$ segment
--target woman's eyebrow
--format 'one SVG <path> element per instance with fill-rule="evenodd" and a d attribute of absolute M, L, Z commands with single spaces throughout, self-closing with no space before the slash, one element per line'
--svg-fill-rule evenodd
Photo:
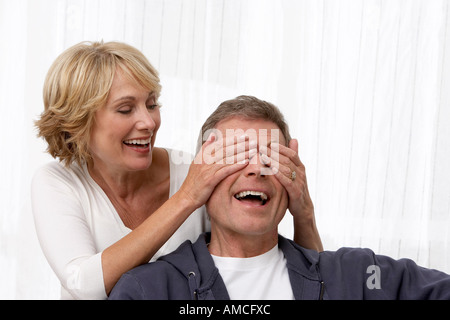
<path fill-rule="evenodd" d="M 127 101 L 135 101 L 138 99 L 134 96 L 133 96 L 127 95 L 129 96 L 124 96 L 117 99 L 113 101 L 113 104 L 117 104 L 118 102 Z M 153 91 L 149 93 L 147 99 L 148 100 L 155 97 L 155 93 Z"/>
<path fill-rule="evenodd" d="M 129 100 L 133 101 L 137 99 L 133 96 L 126 96 L 119 98 L 112 103 L 115 103 L 123 101 L 131 101 Z"/>

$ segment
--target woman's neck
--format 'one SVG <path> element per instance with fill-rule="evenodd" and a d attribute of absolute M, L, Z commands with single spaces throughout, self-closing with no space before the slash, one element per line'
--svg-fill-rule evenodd
<path fill-rule="evenodd" d="M 161 148 L 162 153 L 155 157 L 149 169 L 140 171 L 124 172 L 99 165 L 94 162 L 93 165 L 88 166 L 89 173 L 93 179 L 105 193 L 118 213 L 125 226 L 133 230 L 155 211 L 169 198 L 170 192 L 170 167 L 167 152 Z"/>
<path fill-rule="evenodd" d="M 151 165 L 147 169 L 139 171 L 130 171 L 119 168 L 108 166 L 101 161 L 96 161 L 95 159 L 88 164 L 88 171 L 94 181 L 103 189 L 113 193 L 114 195 L 123 199 L 131 197 L 140 191 L 146 185 L 158 186 L 161 182 L 169 178 L 170 173 L 168 162 L 168 158 L 163 157 L 168 153 L 163 149 L 159 149 L 155 148 Z"/>

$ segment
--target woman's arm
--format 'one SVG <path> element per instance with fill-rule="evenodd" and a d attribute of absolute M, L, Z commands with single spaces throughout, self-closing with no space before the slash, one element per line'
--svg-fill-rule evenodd
<path fill-rule="evenodd" d="M 123 274 L 133 268 L 148 262 L 189 216 L 193 212 L 198 208 L 195 204 L 183 197 L 181 193 L 177 192 L 140 225 L 127 235 L 103 251 L 101 258 L 105 290 L 108 295 L 116 283 Z"/>
<path fill-rule="evenodd" d="M 190 167 L 189 172 L 180 190 L 176 193 L 140 225 L 127 235 L 99 253 L 95 245 L 93 235 L 86 220 L 82 202 L 77 197 L 70 183 L 57 177 L 53 173 L 49 173 L 42 170 L 36 174 L 32 184 L 32 201 L 36 227 L 41 246 L 48 261 L 65 289 L 73 296 L 80 299 L 105 299 L 122 274 L 137 266 L 148 262 L 151 258 L 174 233 L 189 216 L 194 211 L 206 202 L 214 188 L 222 179 L 246 166 L 248 162 L 228 164 L 224 160 L 222 164 L 205 164 L 200 157 L 204 152 L 200 152 Z M 214 142 L 213 138 L 204 144 L 202 148 Z M 248 158 L 248 151 L 243 150 L 244 155 Z"/>
<path fill-rule="evenodd" d="M 84 193 L 76 187 L 77 183 L 73 183 L 70 176 L 57 166 L 56 170 L 41 169 L 34 176 L 32 184 L 32 201 L 35 224 L 41 247 L 49 263 L 65 290 L 76 299 L 105 299 L 122 274 L 139 265 L 148 262 L 152 257 L 175 232 L 192 212 L 196 210 L 198 205 L 184 200 L 181 193 L 176 193 L 138 227 L 100 253 L 93 237 L 117 238 L 117 234 L 101 235 L 94 235 L 87 220 L 86 210 L 85 206 L 91 206 L 90 201 L 79 195 Z M 95 207 L 97 211 L 103 208 Z"/>
<path fill-rule="evenodd" d="M 294 241 L 298 244 L 305 248 L 312 249 L 320 252 L 324 251 L 322 243 L 318 229 L 317 229 L 314 212 L 314 208 L 312 207 L 309 209 L 304 210 L 300 216 L 294 216 Z"/>
<path fill-rule="evenodd" d="M 248 137 L 228 140 L 217 140 L 212 134 L 204 144 L 192 163 L 187 176 L 179 190 L 139 226 L 126 236 L 113 245 L 104 250 L 102 257 L 102 264 L 106 293 L 110 292 L 123 273 L 137 266 L 148 262 L 151 258 L 174 233 L 189 216 L 195 210 L 205 204 L 217 184 L 230 174 L 242 169 L 248 164 L 248 160 L 237 163 L 236 158 L 249 159 L 249 148 L 248 144 L 237 154 L 232 156 L 234 161 L 226 161 L 227 155 L 225 151 L 220 158 L 213 155 L 217 149 L 214 144 L 224 148 L 248 141 Z M 214 158 L 214 161 L 205 161 L 205 157 Z"/>

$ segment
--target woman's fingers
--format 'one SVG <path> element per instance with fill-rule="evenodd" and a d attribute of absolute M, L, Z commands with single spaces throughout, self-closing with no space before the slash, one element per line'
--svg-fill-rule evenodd
<path fill-rule="evenodd" d="M 202 159 L 208 164 L 223 164 L 228 165 L 242 162 L 252 157 L 256 154 L 257 150 L 257 145 L 256 141 L 250 140 L 248 136 L 244 135 L 239 136 L 235 135 L 236 136 L 231 136 L 224 139 L 218 139 L 213 143 L 206 146 L 203 150 L 204 154 Z"/>
<path fill-rule="evenodd" d="M 298 155 L 298 143 L 296 139 L 292 139 L 289 144 L 289 147 L 287 147 L 278 143 L 271 143 L 269 148 L 271 157 L 272 156 L 276 158 L 277 154 L 281 157 L 280 158 L 283 163 L 287 164 L 288 161 L 292 162 L 295 166 L 302 166 L 302 164 Z M 284 158 L 281 159 L 282 155 Z"/>
<path fill-rule="evenodd" d="M 272 174 L 274 174 L 279 181 L 293 197 L 298 196 L 298 192 L 303 189 L 306 182 L 305 168 L 300 159 L 297 152 L 298 148 L 298 144 L 297 140 L 293 139 L 293 142 L 289 143 L 289 147 L 275 143 L 271 143 L 270 147 L 266 148 L 260 148 L 260 159 L 263 164 L 271 169 Z"/>

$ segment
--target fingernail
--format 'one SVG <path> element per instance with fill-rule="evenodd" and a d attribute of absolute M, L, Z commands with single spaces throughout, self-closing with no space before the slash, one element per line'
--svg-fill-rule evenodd
<path fill-rule="evenodd" d="M 262 154 L 266 154 L 268 153 L 268 149 L 267 146 L 261 145 L 259 148 L 260 153 Z"/>
<path fill-rule="evenodd" d="M 239 138 L 238 136 L 238 142 L 242 142 L 245 141 L 248 136 L 244 134 L 245 135 L 241 135 Z"/>
<path fill-rule="evenodd" d="M 257 146 L 257 142 L 256 140 L 253 140 L 249 141 L 249 147 L 250 149 L 258 147 Z"/>
<path fill-rule="evenodd" d="M 265 164 L 270 163 L 270 159 L 267 155 L 260 153 L 260 157 L 262 162 Z"/>
<path fill-rule="evenodd" d="M 257 151 L 257 150 L 255 147 L 254 149 L 250 149 L 249 152 L 249 158 L 251 158 L 256 155 Z"/>
<path fill-rule="evenodd" d="M 270 148 L 273 149 L 278 150 L 279 148 L 279 143 L 275 142 L 271 142 L 270 144 Z"/>
<path fill-rule="evenodd" d="M 212 141 L 213 138 L 215 138 L 215 134 L 212 132 L 211 132 L 207 140 L 208 141 Z"/>
<path fill-rule="evenodd" d="M 236 162 L 239 164 L 247 164 L 249 161 L 249 159 L 245 159 L 240 161 Z"/>

